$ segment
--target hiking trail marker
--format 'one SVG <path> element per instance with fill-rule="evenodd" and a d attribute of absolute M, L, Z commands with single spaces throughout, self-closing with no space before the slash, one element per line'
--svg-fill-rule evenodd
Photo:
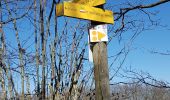
<path fill-rule="evenodd" d="M 101 5 L 106 3 L 106 0 L 72 0 L 73 3 L 76 3 L 89 6 L 96 6 Z"/>
<path fill-rule="evenodd" d="M 108 10 L 104 10 L 99 8 L 94 7 L 80 4 L 76 3 L 68 2 L 62 2 L 64 3 L 57 4 L 56 9 L 56 16 L 64 16 L 76 18 L 88 20 L 99 22 L 110 24 L 113 24 L 114 23 L 113 16 L 113 12 Z"/>
<path fill-rule="evenodd" d="M 106 41 L 104 42 L 108 41 L 107 30 L 107 25 L 105 24 L 101 25 L 98 25 L 93 28 L 89 29 L 90 37 L 90 42 L 97 42 Z"/>

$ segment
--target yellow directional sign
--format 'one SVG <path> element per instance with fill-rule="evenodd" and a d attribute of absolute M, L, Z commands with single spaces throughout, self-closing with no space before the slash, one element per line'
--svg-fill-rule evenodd
<path fill-rule="evenodd" d="M 56 9 L 56 15 L 59 16 L 65 16 L 78 18 L 83 19 L 94 21 L 101 22 L 105 23 L 112 24 L 114 23 L 113 16 L 113 12 L 108 10 L 105 10 L 98 8 L 88 6 L 74 3 L 66 2 L 64 2 L 60 4 L 57 4 Z"/>
<path fill-rule="evenodd" d="M 71 2 L 76 3 L 90 6 L 96 6 L 101 5 L 106 3 L 106 0 L 74 0 Z"/>

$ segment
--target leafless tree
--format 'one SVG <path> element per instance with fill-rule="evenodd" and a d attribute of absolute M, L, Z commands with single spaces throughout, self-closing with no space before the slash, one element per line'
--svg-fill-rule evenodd
<path fill-rule="evenodd" d="M 0 91 L 4 98 L 9 99 L 38 99 L 63 100 L 93 100 L 95 95 L 93 71 L 93 65 L 89 63 L 87 54 L 88 52 L 87 31 L 90 26 L 89 22 L 84 20 L 65 17 L 56 17 L 55 8 L 56 4 L 62 2 L 55 0 L 50 1 L 44 0 L 34 0 L 30 1 L 24 0 L 0 0 L 0 35 L 1 39 L 0 56 Z M 168 100 L 169 84 L 155 79 L 148 74 L 139 73 L 132 70 L 126 70 L 124 74 L 118 73 L 123 69 L 122 67 L 131 49 L 132 43 L 141 32 L 148 29 L 148 26 L 159 26 L 158 22 L 153 20 L 151 16 L 156 16 L 155 13 L 150 13 L 149 10 L 162 4 L 169 3 L 170 0 L 163 0 L 154 2 L 147 4 L 136 0 L 136 2 L 124 1 L 120 5 L 112 4 L 106 4 L 105 8 L 113 11 L 115 18 L 115 25 L 109 25 L 109 39 L 108 46 L 114 38 L 118 38 L 119 43 L 122 41 L 123 33 L 127 31 L 132 31 L 132 34 L 127 43 L 114 55 L 108 55 L 109 62 L 111 62 L 109 67 L 110 71 L 110 81 L 112 81 L 115 77 L 120 76 L 128 79 L 133 82 L 127 82 L 111 83 L 115 90 L 113 90 L 113 100 Z M 130 15 L 131 12 L 136 12 L 139 11 L 141 15 L 145 15 L 145 19 L 143 20 Z M 121 63 L 116 67 L 115 66 L 117 62 Z M 147 91 L 152 91 L 147 95 Z M 18 90 L 17 85 L 18 84 L 20 88 Z M 10 32 L 11 37 L 8 36 Z M 19 79 L 18 76 L 22 76 Z"/>

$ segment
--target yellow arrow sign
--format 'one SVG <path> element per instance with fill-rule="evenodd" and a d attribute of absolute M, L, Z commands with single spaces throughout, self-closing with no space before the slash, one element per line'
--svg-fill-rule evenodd
<path fill-rule="evenodd" d="M 56 9 L 56 15 L 59 16 L 65 16 L 78 18 L 83 19 L 95 21 L 100 22 L 111 24 L 115 23 L 114 22 L 113 17 L 113 12 L 111 11 L 105 10 L 101 10 L 103 9 L 88 6 L 74 3 L 66 2 L 65 2 L 61 4 L 57 4 Z"/>
<path fill-rule="evenodd" d="M 106 34 L 95 30 L 91 30 L 90 33 L 90 42 L 96 42 L 103 41 L 107 41 L 107 40 L 103 38 L 106 38 L 107 35 Z M 105 40 L 102 40 L 103 39 Z"/>
<path fill-rule="evenodd" d="M 101 5 L 106 3 L 106 0 L 74 0 L 71 2 L 76 3 L 77 3 L 90 6 L 96 6 Z"/>
<path fill-rule="evenodd" d="M 98 32 L 98 39 L 100 40 L 106 36 L 107 35 L 100 32 Z"/>

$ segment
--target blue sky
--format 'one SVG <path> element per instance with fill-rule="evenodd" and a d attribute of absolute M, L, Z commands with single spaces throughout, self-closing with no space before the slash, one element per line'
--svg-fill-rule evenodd
<path fill-rule="evenodd" d="M 131 65 L 132 69 L 134 69 L 138 71 L 142 71 L 147 72 L 156 79 L 170 82 L 169 75 L 170 77 L 170 72 L 169 74 L 170 68 L 170 55 L 166 55 L 155 54 L 151 53 L 151 51 L 155 51 L 159 52 L 170 53 L 170 45 L 169 47 L 170 39 L 170 24 L 169 26 L 170 18 L 170 13 L 168 12 L 170 9 L 170 3 L 169 3 L 158 6 L 150 11 L 159 11 L 158 15 L 153 19 L 161 19 L 158 21 L 162 23 L 160 24 L 167 27 L 156 27 L 151 30 L 145 31 L 142 32 L 135 40 L 131 46 L 131 49 L 129 54 L 125 62 L 123 67 L 130 67 Z M 115 40 L 113 41 L 112 41 L 111 45 L 108 50 L 110 54 L 117 48 L 119 48 L 119 45 L 117 41 Z M 131 34 L 131 32 L 127 32 L 123 34 Z M 126 42 L 127 37 L 124 37 L 124 38 Z M 144 17 L 142 16 L 136 16 L 139 17 Z M 151 0 L 153 1 L 155 0 Z"/>
<path fill-rule="evenodd" d="M 129 63 L 132 62 L 132 66 L 136 67 L 137 69 L 149 72 L 152 75 L 156 78 L 170 82 L 169 76 L 170 74 L 169 72 L 170 68 L 170 55 L 168 56 L 164 56 L 157 54 L 151 54 L 146 50 L 154 50 L 160 52 L 165 52 L 170 51 L 170 45 L 169 47 L 170 39 L 170 30 L 167 29 L 170 29 L 169 23 L 170 21 L 170 13 L 167 12 L 170 10 L 170 3 L 167 4 L 161 5 L 155 10 L 160 10 L 158 18 L 159 16 L 161 19 L 161 23 L 165 25 L 168 25 L 167 28 L 163 28 L 159 27 L 154 30 L 143 32 L 137 39 L 134 43 L 134 47 L 135 47 L 139 48 L 129 57 Z M 145 49 L 142 49 L 143 48 Z"/>

